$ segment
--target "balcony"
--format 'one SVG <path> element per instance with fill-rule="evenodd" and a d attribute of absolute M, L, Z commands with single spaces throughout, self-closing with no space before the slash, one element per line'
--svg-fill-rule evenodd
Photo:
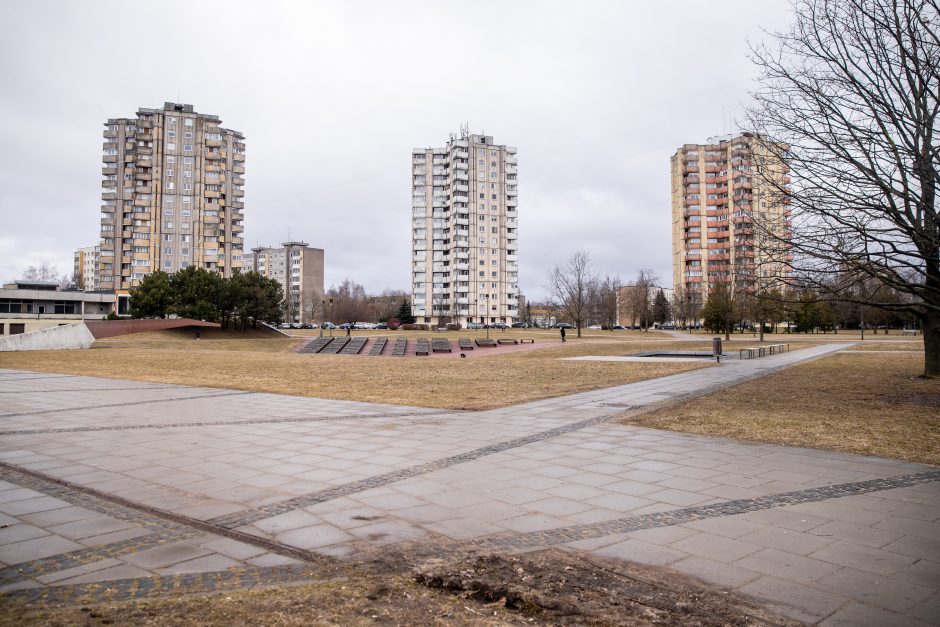
<path fill-rule="evenodd" d="M 468 260 L 469 258 L 469 254 L 468 252 L 464 252 L 458 251 L 455 255 L 456 259 L 461 260 Z"/>
<path fill-rule="evenodd" d="M 469 270 L 470 267 L 468 263 L 462 263 L 458 262 L 456 265 L 456 269 L 459 270 Z"/>
<path fill-rule="evenodd" d="M 221 140 L 213 139 L 206 139 L 205 142 L 205 146 L 208 147 L 213 148 L 217 148 L 222 146 L 222 144 Z"/>
<path fill-rule="evenodd" d="M 102 159 L 103 163 L 113 164 L 117 164 L 118 159 L 117 155 L 103 155 Z"/>
<path fill-rule="evenodd" d="M 457 163 L 453 166 L 458 170 L 468 170 L 469 166 L 467 163 Z"/>
<path fill-rule="evenodd" d="M 232 154 L 232 160 L 236 162 L 243 162 L 245 161 L 245 157 L 244 153 L 238 153 L 236 152 Z"/>

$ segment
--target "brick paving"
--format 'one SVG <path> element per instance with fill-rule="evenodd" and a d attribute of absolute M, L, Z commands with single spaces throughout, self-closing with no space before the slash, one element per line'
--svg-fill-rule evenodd
<path fill-rule="evenodd" d="M 141 598 L 147 595 L 238 587 L 246 582 L 302 580 L 313 576 L 317 559 L 345 558 L 370 548 L 417 540 L 452 549 L 527 551 L 553 546 L 672 568 L 753 596 L 784 614 L 815 624 L 938 624 L 940 589 L 940 470 L 892 460 L 611 425 L 611 416 L 687 399 L 848 347 L 835 342 L 813 348 L 626 385 L 481 412 L 459 412 L 249 393 L 229 398 L 216 390 L 0 370 L 0 401 L 9 415 L 0 419 L 0 522 L 0 591 L 41 602 L 63 602 L 96 593 L 93 583 L 107 580 L 108 598 Z"/>

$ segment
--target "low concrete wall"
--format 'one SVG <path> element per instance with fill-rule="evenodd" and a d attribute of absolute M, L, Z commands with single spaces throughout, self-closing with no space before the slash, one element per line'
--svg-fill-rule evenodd
<path fill-rule="evenodd" d="M 0 352 L 19 351 L 54 350 L 83 349 L 90 348 L 95 338 L 84 323 L 79 322 L 10 336 L 0 336 Z"/>

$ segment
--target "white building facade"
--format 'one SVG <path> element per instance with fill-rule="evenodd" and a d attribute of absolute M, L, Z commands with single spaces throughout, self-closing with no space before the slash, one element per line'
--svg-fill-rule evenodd
<path fill-rule="evenodd" d="M 516 148 L 494 144 L 492 137 L 470 133 L 464 128 L 458 137 L 453 134 L 444 148 L 415 148 L 412 153 L 412 313 L 419 323 L 427 323 L 437 326 L 453 322 L 465 327 L 471 323 L 514 323 L 520 315 L 518 307 L 518 212 Z"/>

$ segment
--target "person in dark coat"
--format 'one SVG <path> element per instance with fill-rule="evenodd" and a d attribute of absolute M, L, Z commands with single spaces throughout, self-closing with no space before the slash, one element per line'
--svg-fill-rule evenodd
<path fill-rule="evenodd" d="M 565 327 L 560 327 L 560 332 L 561 340 L 562 342 L 566 342 L 566 331 Z"/>

